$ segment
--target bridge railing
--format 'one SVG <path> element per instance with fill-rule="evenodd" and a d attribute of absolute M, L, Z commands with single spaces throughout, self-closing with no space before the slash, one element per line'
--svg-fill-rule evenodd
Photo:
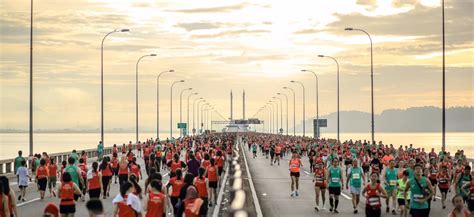
<path fill-rule="evenodd" d="M 245 206 L 247 194 L 243 189 L 243 183 L 242 172 L 240 164 L 241 160 L 239 144 L 235 144 L 234 147 L 232 158 L 229 158 L 229 172 L 230 178 L 229 182 L 231 188 L 230 195 L 230 216 L 237 217 L 247 217 L 248 213 Z"/>
<path fill-rule="evenodd" d="M 0 175 L 12 176 L 16 175 L 14 174 L 14 164 L 15 158 L 10 158 L 12 159 L 8 159 L 0 160 Z M 56 163 L 59 164 L 64 160 L 68 161 L 67 160 L 72 152 L 62 152 L 58 153 L 53 153 L 48 156 L 54 158 Z M 94 149 L 90 149 L 78 150 L 78 155 L 80 155 L 82 151 L 85 151 L 86 155 L 87 155 L 88 159 L 98 157 L 97 149 L 95 147 Z M 113 154 L 112 153 L 113 147 L 106 147 L 108 148 L 104 148 L 103 156 L 104 154 L 104 156 Z M 27 167 L 30 168 L 30 165 L 32 161 L 32 159 L 28 159 L 28 157 L 24 157 L 27 163 Z M 121 146 L 116 146 L 120 149 Z M 135 144 L 134 143 L 133 148 L 135 148 Z"/>

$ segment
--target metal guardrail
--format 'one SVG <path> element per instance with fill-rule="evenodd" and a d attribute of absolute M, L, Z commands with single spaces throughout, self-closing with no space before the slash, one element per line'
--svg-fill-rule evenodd
<path fill-rule="evenodd" d="M 8 159 L 0 160 L 0 175 L 13 175 L 14 169 L 14 160 L 16 159 L 12 158 L 14 159 Z M 50 154 L 49 157 L 53 157 L 54 158 L 56 163 L 59 164 L 64 160 L 68 161 L 67 160 L 72 152 L 62 152 L 58 153 Z M 97 149 L 85 149 L 84 151 L 86 152 L 88 159 L 92 158 L 97 157 Z M 113 154 L 112 153 L 113 147 L 106 147 L 108 148 L 104 148 L 104 152 L 103 154 L 104 156 Z M 28 159 L 28 157 L 24 157 L 27 163 L 27 167 L 30 168 L 31 160 L 33 159 Z M 81 150 L 78 150 L 78 155 L 83 151 Z M 134 143 L 133 148 L 135 148 L 135 144 Z M 117 146 L 119 149 L 121 148 Z"/>
<path fill-rule="evenodd" d="M 246 199 L 247 195 L 243 189 L 243 185 L 242 172 L 240 164 L 241 160 L 239 145 L 236 143 L 234 146 L 233 157 L 228 159 L 229 163 L 229 172 L 230 178 L 229 183 L 231 187 L 230 196 L 230 216 L 237 217 L 247 217 L 248 213 L 245 207 Z"/>

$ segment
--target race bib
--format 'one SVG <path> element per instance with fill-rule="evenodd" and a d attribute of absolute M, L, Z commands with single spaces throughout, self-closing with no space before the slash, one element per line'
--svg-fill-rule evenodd
<path fill-rule="evenodd" d="M 358 173 L 354 173 L 356 174 L 352 174 L 352 178 L 355 179 L 360 179 L 360 174 Z"/>
<path fill-rule="evenodd" d="M 322 184 L 324 180 L 322 179 L 324 178 L 316 178 L 316 183 L 321 184 Z"/>
<path fill-rule="evenodd" d="M 470 200 L 474 200 L 474 193 L 471 193 L 470 196 Z"/>
<path fill-rule="evenodd" d="M 448 182 L 447 179 L 443 179 L 445 178 L 439 180 L 440 185 L 441 184 L 446 184 Z"/>
<path fill-rule="evenodd" d="M 418 202 L 422 202 L 420 201 L 425 197 L 421 194 L 414 194 L 413 197 L 414 201 Z"/>
<path fill-rule="evenodd" d="M 397 182 L 396 180 L 390 180 L 389 185 L 392 186 L 396 186 Z"/>
<path fill-rule="evenodd" d="M 335 183 L 339 182 L 340 178 L 333 177 L 332 179 L 331 177 L 331 181 L 334 183 Z"/>
<path fill-rule="evenodd" d="M 381 205 L 380 200 L 380 198 L 376 197 L 371 197 L 373 198 L 369 198 L 369 205 L 372 206 L 377 206 Z"/>

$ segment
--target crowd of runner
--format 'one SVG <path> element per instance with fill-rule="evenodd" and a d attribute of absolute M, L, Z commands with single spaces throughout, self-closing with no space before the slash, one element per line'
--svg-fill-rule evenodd
<path fill-rule="evenodd" d="M 38 195 L 27 195 L 28 182 L 33 181 L 37 185 L 40 201 L 47 197 L 58 197 L 58 202 L 49 204 L 45 207 L 44 216 L 62 216 L 67 217 L 74 216 L 76 212 L 76 205 L 86 201 L 86 206 L 91 216 L 104 216 L 104 208 L 103 199 L 110 197 L 110 188 L 119 188 L 119 194 L 112 196 L 113 216 L 125 217 L 146 216 L 164 216 L 169 215 L 190 217 L 195 216 L 206 216 L 210 208 L 216 205 L 218 191 L 227 155 L 232 153 L 232 148 L 235 141 L 235 134 L 213 134 L 207 135 L 186 137 L 175 140 L 160 141 L 151 139 L 137 145 L 125 144 L 121 146 L 113 145 L 111 156 L 103 156 L 104 150 L 103 144 L 99 143 L 97 151 L 98 158 L 94 160 L 88 158 L 86 152 L 77 153 L 74 149 L 66 161 L 55 162 L 53 157 L 49 157 L 47 153 L 35 154 L 31 163 L 27 165 L 27 159 L 23 157 L 21 150 L 15 161 L 15 173 L 17 177 L 18 187 L 17 193 L 9 187 L 9 180 L 4 176 L 0 177 L 0 203 L 0 217 L 19 216 L 15 201 L 22 201 Z M 164 176 L 169 176 L 169 182 L 162 181 Z M 139 165 L 138 160 L 143 160 L 144 164 Z M 139 184 L 141 179 L 144 184 Z"/>
<path fill-rule="evenodd" d="M 206 216 L 210 207 L 215 206 L 226 156 L 232 153 L 232 148 L 236 139 L 236 134 L 211 134 L 168 141 L 148 140 L 135 146 L 131 143 L 120 146 L 113 145 L 111 156 L 104 156 L 104 146 L 100 142 L 97 149 L 98 158 L 94 160 L 88 159 L 86 152 L 77 153 L 74 149 L 66 161 L 57 162 L 46 153 L 36 154 L 31 163 L 27 165 L 27 159 L 23 157 L 21 151 L 15 161 L 15 173 L 17 177 L 18 189 L 10 188 L 9 180 L 4 176 L 0 176 L 0 217 L 19 216 L 15 201 L 23 201 L 36 195 L 27 195 L 28 181 L 35 181 L 41 201 L 46 197 L 57 197 L 59 202 L 48 204 L 45 208 L 45 216 L 74 216 L 77 203 L 85 202 L 91 216 L 104 216 L 102 200 L 110 197 L 110 188 L 119 188 L 119 194 L 113 196 L 112 203 L 114 207 L 113 216 L 164 216 L 172 213 L 176 216 Z M 469 216 L 474 209 L 474 174 L 462 150 L 452 154 L 443 150 L 436 153 L 433 148 L 430 152 L 412 146 L 396 147 L 380 143 L 372 145 L 366 141 L 346 141 L 341 143 L 335 140 L 265 134 L 247 133 L 243 139 L 254 158 L 261 156 L 267 158 L 270 166 L 284 166 L 289 168 L 291 196 L 296 198 L 302 193 L 306 194 L 310 192 L 299 192 L 299 180 L 301 172 L 306 168 L 313 177 L 315 201 L 315 211 L 319 212 L 329 208 L 329 212 L 338 213 L 339 197 L 343 190 L 348 190 L 352 197 L 353 213 L 358 214 L 361 197 L 365 198 L 365 215 L 372 217 L 380 216 L 384 207 L 386 212 L 394 215 L 419 217 L 430 216 L 430 208 L 439 201 L 444 210 L 451 200 L 454 207 L 449 216 Z M 162 178 L 169 175 L 169 181 L 165 183 Z M 438 191 L 442 199 L 435 199 Z M 455 196 L 448 198 L 448 191 Z"/>
<path fill-rule="evenodd" d="M 441 149 L 437 154 L 433 148 L 428 153 L 424 149 L 414 148 L 413 145 L 396 147 L 392 144 L 386 145 L 381 142 L 377 144 L 364 141 L 351 141 L 339 142 L 335 140 L 327 139 L 318 140 L 314 138 L 251 133 L 245 138 L 249 151 L 255 159 L 260 155 L 270 160 L 269 166 L 279 166 L 284 156 L 289 156 L 284 165 L 289 168 L 291 183 L 291 197 L 299 197 L 299 178 L 302 171 L 305 167 L 313 177 L 315 193 L 315 211 L 319 212 L 325 208 L 327 197 L 329 201 L 329 212 L 338 213 L 339 197 L 344 189 L 348 190 L 352 196 L 353 214 L 359 213 L 359 205 L 361 197 L 365 197 L 365 215 L 369 217 L 381 216 L 383 205 L 386 212 L 403 217 L 410 215 L 414 217 L 423 217 L 430 216 L 430 208 L 439 201 L 441 206 L 444 210 L 451 199 L 454 208 L 449 216 L 469 216 L 474 210 L 474 172 L 471 168 L 463 151 L 459 149 L 454 155 Z M 442 199 L 436 199 L 438 189 Z M 448 192 L 452 192 L 454 197 L 448 198 Z M 307 163 L 307 167 L 302 166 Z"/>

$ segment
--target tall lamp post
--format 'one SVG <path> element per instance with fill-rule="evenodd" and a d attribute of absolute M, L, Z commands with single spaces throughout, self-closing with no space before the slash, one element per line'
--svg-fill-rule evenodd
<path fill-rule="evenodd" d="M 156 54 L 148 54 L 150 55 L 145 55 L 140 57 L 137 61 L 136 66 L 136 144 L 138 144 L 139 140 L 139 120 L 138 115 L 139 111 L 138 94 L 138 69 L 139 63 L 143 58 L 151 56 L 156 56 Z"/>
<path fill-rule="evenodd" d="M 101 138 L 102 144 L 106 145 L 105 144 L 104 137 L 104 93 L 103 89 L 104 85 L 103 80 L 103 58 L 104 42 L 107 37 L 111 34 L 118 32 L 128 32 L 131 30 L 127 29 L 120 29 L 118 30 L 116 29 L 106 34 L 103 38 L 101 44 Z M 30 101 L 31 99 L 32 92 L 30 89 Z M 32 61 L 32 57 L 30 52 L 30 61 Z M 31 79 L 32 73 L 30 73 L 30 82 L 31 84 Z M 30 68 L 31 72 L 33 71 Z"/>
<path fill-rule="evenodd" d="M 199 97 L 201 98 L 195 98 L 193 101 L 193 114 L 192 112 L 193 120 L 193 134 L 194 136 L 195 128 L 196 117 L 195 115 L 196 105 L 196 101 L 198 101 L 198 105 L 202 99 L 203 101 L 203 97 Z"/>
<path fill-rule="evenodd" d="M 267 101 L 267 105 L 269 109 L 269 115 L 270 125 L 269 130 L 270 128 L 270 133 L 274 133 L 274 121 L 273 116 L 274 112 L 273 114 L 274 109 L 273 108 L 273 104 L 272 104 L 268 102 Z"/>
<path fill-rule="evenodd" d="M 158 74 L 157 79 L 157 109 L 156 107 L 157 111 L 157 116 L 156 114 L 157 120 L 156 119 L 157 125 L 157 130 L 156 128 L 157 133 L 157 137 L 155 138 L 159 139 L 159 131 L 160 133 L 159 124 L 159 118 L 160 120 L 159 111 L 160 106 L 159 101 L 159 80 L 162 74 L 168 73 L 170 72 L 174 72 L 174 70 L 166 70 L 168 71 L 164 71 Z"/>
<path fill-rule="evenodd" d="M 186 131 L 186 135 L 190 134 L 189 133 L 189 129 L 190 125 L 189 119 L 190 113 L 189 115 L 190 110 L 189 109 L 189 105 L 190 97 L 194 95 L 198 95 L 198 94 L 196 91 L 195 93 L 189 94 L 187 100 L 187 119 L 186 123 L 187 123 Z"/>
<path fill-rule="evenodd" d="M 340 141 L 340 92 L 339 83 L 340 79 L 339 66 L 337 59 L 333 57 L 325 55 L 318 55 L 318 57 L 322 58 L 327 57 L 325 58 L 329 58 L 335 61 L 337 68 L 337 140 Z"/>
<path fill-rule="evenodd" d="M 201 116 L 200 117 L 200 128 L 199 128 L 202 134 L 202 130 L 204 126 L 203 114 L 203 110 L 205 107 L 211 105 L 208 103 L 204 104 L 203 103 L 199 109 L 198 107 L 198 116 L 200 112 Z"/>
<path fill-rule="evenodd" d="M 282 106 L 283 108 L 282 104 L 283 106 L 282 100 L 278 97 L 273 97 L 274 99 L 278 99 L 280 102 L 280 127 L 279 131 L 282 135 L 283 133 L 283 110 Z"/>
<path fill-rule="evenodd" d="M 30 78 L 29 82 L 30 86 L 29 97 L 30 102 L 29 107 L 29 157 L 30 155 L 32 160 L 33 152 L 33 0 L 31 0 L 30 13 L 30 66 Z"/>
<path fill-rule="evenodd" d="M 283 87 L 283 89 L 287 89 L 291 91 L 293 95 L 293 132 L 295 137 L 296 135 L 296 110 L 295 103 L 296 99 L 295 98 L 295 93 L 294 89 L 293 89 L 290 87 Z"/>
<path fill-rule="evenodd" d="M 197 110 L 196 117 L 196 121 L 198 125 L 196 131 L 197 132 L 198 132 L 200 123 L 199 116 L 200 112 L 199 108 L 200 110 L 201 103 L 206 103 L 206 100 L 201 100 L 203 101 L 198 101 L 196 108 Z"/>
<path fill-rule="evenodd" d="M 189 91 L 193 89 L 191 88 L 187 88 L 180 91 L 180 123 L 182 123 L 182 96 L 185 91 Z M 184 135 L 184 133 L 182 129 L 180 129 L 180 136 Z"/>
<path fill-rule="evenodd" d="M 283 95 L 285 97 L 286 101 L 286 135 L 288 135 L 288 98 L 286 94 L 280 93 L 276 93 L 279 95 Z"/>
<path fill-rule="evenodd" d="M 446 117 L 445 98 L 445 10 L 444 12 L 445 6 L 445 2 L 446 1 L 442 0 L 442 148 L 443 152 L 445 150 L 446 136 Z"/>
<path fill-rule="evenodd" d="M 173 120 L 172 122 L 173 106 L 173 89 L 174 85 L 178 83 L 182 83 L 186 81 L 184 80 L 181 80 L 173 82 L 170 88 L 170 139 L 173 138 L 173 129 L 172 124 Z"/>
<path fill-rule="evenodd" d="M 373 69 L 373 43 L 371 37 L 369 33 L 362 29 L 351 28 L 349 27 L 350 28 L 345 28 L 346 31 L 360 31 L 366 34 L 368 37 L 370 41 L 371 57 L 371 131 L 372 143 L 375 144 L 374 127 L 375 123 L 374 122 L 374 91 L 373 86 L 374 88 L 373 76 L 374 78 Z"/>
<path fill-rule="evenodd" d="M 319 119 L 319 98 L 318 94 L 319 90 L 318 80 L 319 80 L 317 75 L 314 71 L 310 70 L 306 70 L 304 69 L 301 71 L 306 72 L 310 72 L 314 75 L 315 79 L 315 84 L 316 84 L 315 88 L 316 94 L 315 92 L 316 98 L 316 138 L 319 139 L 320 137 Z"/>
<path fill-rule="evenodd" d="M 276 101 L 271 101 L 271 100 L 267 102 L 271 103 L 272 106 L 274 110 L 272 111 L 276 111 L 273 117 L 273 119 L 275 119 L 276 126 L 275 127 L 276 133 L 277 135 L 279 130 L 278 129 L 278 103 L 274 102 Z M 276 107 L 273 107 L 274 106 Z"/>
<path fill-rule="evenodd" d="M 296 81 L 293 80 L 289 82 L 296 83 L 297 83 L 301 85 L 303 92 L 303 138 L 305 135 L 305 89 L 304 84 L 298 81 Z"/>

